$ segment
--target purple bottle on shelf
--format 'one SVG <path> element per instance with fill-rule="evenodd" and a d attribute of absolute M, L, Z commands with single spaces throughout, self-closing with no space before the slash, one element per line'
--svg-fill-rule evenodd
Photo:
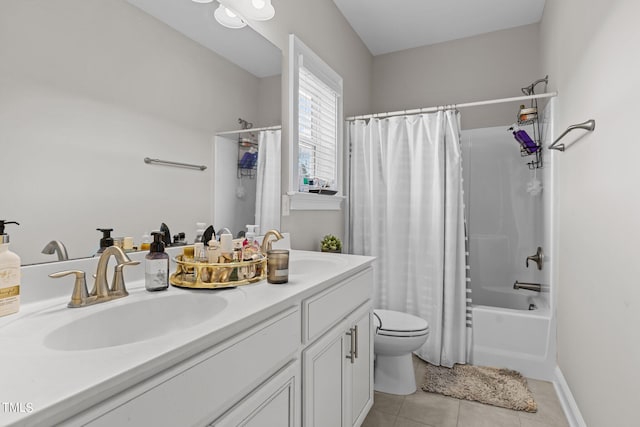
<path fill-rule="evenodd" d="M 525 151 L 530 154 L 534 153 L 540 149 L 537 143 L 533 141 L 531 137 L 528 135 L 526 131 L 521 129 L 515 130 L 513 132 L 514 137 L 520 144 Z"/>

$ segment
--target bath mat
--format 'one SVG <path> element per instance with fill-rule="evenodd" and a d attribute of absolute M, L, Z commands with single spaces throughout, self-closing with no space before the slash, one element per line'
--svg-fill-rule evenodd
<path fill-rule="evenodd" d="M 507 369 L 457 364 L 452 368 L 441 367 L 428 364 L 422 389 L 427 392 L 437 393 L 456 398 L 474 401 L 515 410 L 530 412 L 537 412 L 537 406 L 526 380 L 519 372 Z"/>

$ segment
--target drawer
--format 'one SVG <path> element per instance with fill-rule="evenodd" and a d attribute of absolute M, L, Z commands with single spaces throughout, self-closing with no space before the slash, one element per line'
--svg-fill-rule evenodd
<path fill-rule="evenodd" d="M 210 427 L 262 427 L 266 426 L 283 427 L 294 427 L 299 425 L 298 419 L 300 409 L 298 405 L 300 397 L 300 363 L 296 360 L 283 369 L 258 388 L 250 395 L 219 419 L 207 426 Z"/>
<path fill-rule="evenodd" d="M 318 294 L 303 301 L 303 314 L 304 318 L 303 329 L 303 338 L 305 343 L 313 341 L 340 321 L 360 305 L 372 297 L 373 289 L 373 276 L 371 268 L 368 269 Z"/>
<path fill-rule="evenodd" d="M 108 426 L 121 425 L 185 426 L 202 425 L 218 416 L 288 362 L 298 350 L 300 343 L 300 310 L 288 310 L 239 336 L 208 351 L 211 356 L 194 364 L 188 361 L 183 364 L 184 368 L 167 380 L 143 392 L 132 399 L 89 423 L 90 426 Z"/>

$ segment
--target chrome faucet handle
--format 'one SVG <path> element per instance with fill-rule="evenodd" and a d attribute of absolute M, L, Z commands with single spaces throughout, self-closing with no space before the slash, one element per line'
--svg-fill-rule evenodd
<path fill-rule="evenodd" d="M 50 274 L 49 277 L 54 278 L 60 278 L 68 275 L 75 274 L 75 282 L 71 300 L 68 304 L 68 307 L 72 308 L 84 306 L 88 301 L 89 297 L 86 284 L 85 275 L 85 271 L 73 270 L 68 270 Z"/>
<path fill-rule="evenodd" d="M 529 265 L 529 261 L 533 261 L 537 264 L 538 270 L 542 270 L 544 257 L 544 254 L 541 247 L 538 247 L 537 250 L 536 254 L 527 257 L 526 260 L 526 266 L 528 269 Z"/>
<path fill-rule="evenodd" d="M 124 266 L 137 265 L 141 263 L 138 261 L 127 261 L 114 266 L 114 274 L 112 282 L 112 286 L 110 290 L 110 294 L 112 297 L 123 296 L 127 296 L 128 292 L 125 285 L 123 274 L 123 270 Z"/>

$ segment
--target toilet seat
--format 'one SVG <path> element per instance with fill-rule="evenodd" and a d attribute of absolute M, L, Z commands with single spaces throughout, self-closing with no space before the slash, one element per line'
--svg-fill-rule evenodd
<path fill-rule="evenodd" d="M 378 335 L 394 337 L 414 337 L 427 335 L 429 331 L 428 323 L 423 319 L 419 317 L 405 313 L 388 310 L 374 310 L 374 323 L 377 336 Z"/>

